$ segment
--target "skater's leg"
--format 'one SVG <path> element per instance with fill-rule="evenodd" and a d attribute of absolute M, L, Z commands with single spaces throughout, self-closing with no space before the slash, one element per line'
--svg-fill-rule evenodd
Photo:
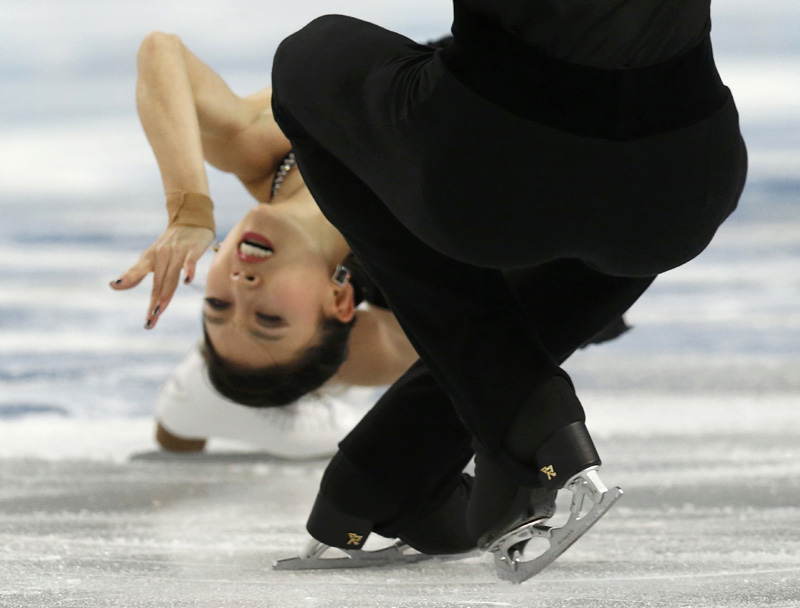
<path fill-rule="evenodd" d="M 521 483 L 537 485 L 545 477 L 532 461 L 523 462 L 502 444 L 509 422 L 525 403 L 535 403 L 541 418 L 530 437 L 532 445 L 540 444 L 557 429 L 583 419 L 583 411 L 573 393 L 566 398 L 547 399 L 553 379 L 569 393 L 573 390 L 567 374 L 560 369 L 526 322 L 523 313 L 501 271 L 471 266 L 448 258 L 420 242 L 394 218 L 368 188 L 328 152 L 305 139 L 297 139 L 294 143 L 296 154 L 308 186 L 323 211 L 344 234 L 353 250 L 379 286 L 414 346 L 437 381 L 448 394 L 466 427 L 486 452 L 517 476 Z"/>
<path fill-rule="evenodd" d="M 405 503 L 416 502 L 419 496 L 435 495 L 440 479 L 454 476 L 462 471 L 472 455 L 471 437 L 458 416 L 449 398 L 429 372 L 422 361 L 418 361 L 383 395 L 376 405 L 340 443 L 340 450 L 352 465 L 378 481 L 390 479 L 392 491 L 405 498 Z"/>
<path fill-rule="evenodd" d="M 379 65 L 392 56 L 415 55 L 408 41 L 374 26 L 346 18 L 326 17 L 311 24 L 286 41 L 276 56 L 273 101 L 276 118 L 292 141 L 306 182 L 325 213 L 343 233 L 383 291 L 424 359 L 434 366 L 436 377 L 446 387 L 472 432 L 494 452 L 502 450 L 503 421 L 531 391 L 529 384 L 560 373 L 550 358 L 525 336 L 525 326 L 501 273 L 452 261 L 422 244 L 387 211 L 383 203 L 352 169 L 365 163 L 353 153 L 367 144 L 354 140 L 354 131 L 365 123 L 390 124 L 403 112 L 405 97 L 385 101 L 395 89 L 374 87 Z M 433 411 L 427 408 L 422 418 L 394 416 L 391 409 L 402 410 L 406 377 L 344 443 L 326 474 L 311 526 L 326 519 L 324 512 L 334 509 L 363 518 L 369 530 L 414 510 L 413 505 L 431 503 L 429 490 L 423 493 L 418 479 L 407 480 L 407 471 L 430 471 L 430 466 L 409 466 L 406 454 L 410 447 L 427 449 L 423 440 L 432 433 L 430 460 L 436 463 L 446 452 L 436 427 L 426 423 Z M 556 427 L 583 417 L 578 404 L 577 410 L 548 412 Z M 446 466 L 428 479 L 437 482 L 443 478 L 452 489 L 457 476 Z M 382 141 L 367 157 L 380 157 L 392 142 Z M 347 40 L 326 54 L 325 40 Z M 460 360 L 438 369 L 437 361 L 455 356 Z M 395 432 L 401 445 L 387 449 Z M 324 530 L 314 529 L 312 535 L 322 538 Z M 526 481 L 537 477 L 524 470 Z M 404 494 L 401 488 L 410 486 L 413 492 Z M 354 54 L 351 45 L 364 45 Z M 514 358 L 514 350 L 526 352 Z M 544 413 L 548 404 L 539 404 Z"/>
<path fill-rule="evenodd" d="M 656 277 L 632 278 L 607 275 L 591 268 L 578 260 L 563 259 L 532 268 L 506 271 L 506 279 L 517 298 L 528 322 L 536 329 L 544 346 L 556 361 L 563 362 L 576 350 L 589 343 L 608 329 L 609 339 L 625 328 L 619 322 L 622 316 L 650 286 Z M 619 324 L 621 329 L 613 330 Z"/>
<path fill-rule="evenodd" d="M 541 336 L 542 342 L 556 361 L 563 362 L 578 348 L 588 343 L 605 329 L 615 325 L 652 282 L 654 278 L 628 278 L 605 275 L 576 260 L 560 260 L 533 268 L 506 272 L 506 277 L 532 327 Z M 553 512 L 555 492 L 548 490 L 534 490 L 522 486 L 484 455 L 479 453 L 476 457 L 476 479 L 468 515 L 468 529 L 483 547 L 515 522 L 549 516 Z M 526 446 L 530 445 L 531 430 L 542 422 L 535 401 L 529 407 L 520 409 L 509 427 L 506 442 L 516 453 L 525 454 Z M 571 391 L 559 390 L 556 379 L 550 386 L 550 395 L 542 395 L 542 399 L 570 399 Z"/>
<path fill-rule="evenodd" d="M 654 278 L 630 278 L 605 275 L 576 260 L 560 260 L 533 268 L 507 272 L 506 276 L 521 305 L 532 328 L 540 336 L 544 346 L 556 361 L 563 362 L 575 351 L 621 317 L 653 282 Z M 534 402 L 530 407 L 520 409 L 510 425 L 506 441 L 516 453 L 524 453 L 525 446 L 530 444 L 530 429 L 540 423 L 540 415 Z M 564 393 L 563 399 L 572 399 L 572 391 L 560 384 L 560 379 L 554 379 L 550 385 L 550 393 Z M 551 394 L 550 399 L 560 398 Z M 546 394 L 541 399 L 549 399 Z"/>
<path fill-rule="evenodd" d="M 394 536 L 413 520 L 423 504 L 433 511 L 445 496 L 454 496 L 453 484 L 468 453 L 469 438 L 451 408 L 449 400 L 419 362 L 385 397 L 341 445 L 342 450 L 329 468 L 321 492 L 330 503 L 351 514 L 358 513 L 372 521 L 385 535 Z M 627 279 L 603 275 L 576 261 L 564 261 L 528 271 L 515 272 L 507 276 L 530 323 L 541 329 L 545 344 L 555 358 L 562 360 L 623 314 L 651 283 L 649 279 Z M 468 532 L 471 538 L 486 543 L 496 531 L 515 521 L 546 515 L 551 512 L 554 493 L 528 490 L 489 460 L 479 456 L 475 498 L 469 508 Z M 536 410 L 521 411 L 510 430 L 508 441 L 519 443 L 519 451 L 524 451 L 530 430 L 540 424 Z M 427 539 L 432 530 L 445 529 L 423 520 L 416 525 Z M 440 460 L 454 449 L 454 467 Z M 443 491 L 435 492 L 437 480 L 441 480 Z M 423 431 L 441 428 L 429 437 Z M 437 540 L 440 553 L 446 543 Z M 391 521 L 391 526 L 376 523 Z M 463 530 L 456 533 L 463 538 Z"/>
<path fill-rule="evenodd" d="M 421 240 L 422 222 L 408 221 L 411 216 L 426 220 L 435 215 L 451 227 L 461 225 L 467 206 L 479 209 L 476 231 L 454 257 L 478 260 L 486 251 L 513 262 L 511 240 L 532 251 L 549 239 L 558 241 L 550 248 L 566 255 L 584 231 L 603 238 L 602 246 L 615 247 L 641 233 L 628 216 L 644 217 L 660 231 L 663 221 L 639 211 L 615 219 L 608 212 L 621 185 L 631 183 L 631 179 L 613 180 L 613 188 L 575 191 L 565 198 L 581 201 L 575 214 L 563 211 L 570 206 L 560 199 L 563 190 L 586 181 L 571 169 L 593 166 L 592 176 L 605 179 L 596 162 L 629 168 L 638 179 L 639 156 L 660 157 L 656 149 L 600 144 L 597 139 L 555 135 L 550 139 L 511 136 L 498 147 L 491 134 L 500 117 L 450 82 L 445 91 L 469 100 L 470 107 L 455 113 L 465 126 L 457 134 L 456 122 L 444 121 L 442 101 L 414 109 L 415 119 L 428 111 L 453 127 L 427 136 L 447 143 L 445 158 L 449 161 L 463 137 L 493 156 L 497 150 L 503 160 L 493 165 L 489 187 L 481 191 L 479 180 L 465 180 L 462 171 L 441 171 L 435 175 L 445 188 L 437 198 L 405 198 L 403 184 L 416 182 L 414 156 L 429 152 L 410 131 L 375 130 L 376 125 L 398 123 L 409 109 L 408 99 L 419 99 L 430 83 L 421 78 L 406 86 L 415 73 L 398 70 L 397 65 L 426 55 L 406 39 L 361 22 L 328 18 L 314 23 L 285 42 L 276 56 L 273 99 L 276 117 L 293 140 L 309 187 L 326 215 L 341 230 L 373 274 L 426 363 L 454 401 L 465 422 L 490 454 L 503 461 L 505 448 L 501 440 L 515 415 L 527 404 L 537 411 L 538 424 L 532 431 L 527 454 L 512 454 L 516 463 L 527 458 L 555 429 L 582 419 L 581 407 L 565 374 L 559 370 L 537 327 L 529 327 L 497 271 L 459 262 L 438 252 L 453 249 L 453 242 L 432 244 L 432 234 Z M 533 183 L 524 183 L 519 164 L 548 167 L 554 158 L 559 162 Z M 484 166 L 474 167 L 476 155 L 460 150 L 459 163 L 469 175 L 486 174 Z M 332 32 L 353 34 L 347 45 L 325 55 L 325 40 L 332 41 Z M 311 67 L 315 56 L 324 69 L 300 77 L 291 60 L 297 59 L 302 67 Z M 652 180 L 644 179 L 650 186 L 636 195 L 638 205 L 652 206 Z M 523 131 L 533 128 L 537 115 L 513 123 Z M 387 186 L 387 166 L 394 176 L 394 187 Z M 642 256 L 617 253 L 628 263 Z M 475 188 L 472 197 L 464 194 L 464 182 Z M 708 104 L 725 101 L 709 92 Z M 585 73 L 569 73 L 569 81 L 585 77 Z M 373 141 L 378 132 L 390 139 L 384 142 Z M 375 168 L 375 159 L 384 160 L 382 173 Z M 494 192 L 494 197 L 476 196 L 475 192 Z M 498 242 L 497 234 L 514 236 Z M 669 149 L 690 141 L 671 142 Z M 600 244 L 586 241 L 594 252 Z M 646 83 L 659 76 L 648 72 Z M 356 132 L 367 144 L 353 140 Z M 565 355 L 579 345 L 567 345 Z M 373 186 L 380 181 L 380 198 Z M 682 183 L 678 174 L 669 183 Z"/>
<path fill-rule="evenodd" d="M 391 537 L 404 528 L 403 521 L 412 521 L 419 509 L 411 506 L 429 504 L 436 493 L 431 483 L 436 480 L 451 480 L 439 497 L 455 494 L 450 488 L 462 465 L 457 453 L 468 454 L 469 438 L 454 413 L 446 395 L 419 362 L 388 394 L 341 445 L 342 450 L 330 467 L 321 491 L 330 501 L 349 513 L 360 513 L 376 522 L 394 521 L 391 527 L 383 526 L 382 531 Z M 630 279 L 603 275 L 577 261 L 565 260 L 528 270 L 506 273 L 506 277 L 516 294 L 530 324 L 539 331 L 545 345 L 555 359 L 562 361 L 622 315 L 651 283 L 653 279 Z M 479 456 L 475 498 L 469 508 L 469 535 L 488 543 L 487 528 L 501 529 L 515 520 L 548 515 L 552 509 L 553 493 L 528 490 L 488 459 Z M 518 451 L 523 452 L 528 442 L 528 432 L 542 422 L 535 408 L 519 413 L 511 427 L 507 441 L 519 444 Z M 437 426 L 441 429 L 432 436 L 430 445 L 426 448 L 421 428 L 432 429 Z M 456 449 L 454 466 L 450 468 L 438 459 Z M 416 525 L 428 536 L 431 530 L 444 529 L 424 521 Z M 434 419 L 434 405 L 440 406 L 440 415 Z M 375 493 L 368 498 L 366 488 L 371 488 Z M 361 492 L 352 493 L 353 487 L 362 488 Z"/>
<path fill-rule="evenodd" d="M 383 463 L 371 481 L 342 454 L 330 471 L 308 527 L 314 537 L 330 545 L 337 538 L 324 535 L 325 522 L 347 522 L 337 528 L 354 527 L 359 537 L 373 528 L 404 539 L 427 552 L 450 552 L 474 545 L 478 534 L 486 541 L 499 526 L 511 525 L 538 508 L 539 499 L 552 500 L 545 491 L 541 497 L 528 487 L 543 485 L 554 491 L 579 472 L 601 463 L 583 424 L 583 412 L 568 377 L 559 369 L 526 320 L 502 273 L 464 265 L 432 251 L 397 223 L 368 189 L 323 150 L 298 139 L 295 148 L 301 168 L 309 167 L 307 183 L 314 194 L 316 178 L 331 189 L 326 198 L 316 197 L 328 214 L 345 209 L 339 225 L 406 328 L 420 355 L 436 362 L 427 349 L 432 349 L 453 367 L 439 367 L 433 374 L 439 384 L 451 388 L 450 399 L 470 433 L 476 437 L 474 448 L 482 453 L 479 471 L 503 470 L 509 482 L 500 487 L 493 482 L 493 475 L 478 480 L 491 500 L 467 504 L 453 466 L 446 467 L 430 478 L 438 484 L 436 494 L 424 496 L 416 504 L 394 491 L 391 478 L 380 474 L 389 470 L 399 486 L 412 481 L 409 464 L 395 460 L 396 469 Z M 399 436 L 402 449 L 424 449 L 436 461 L 448 457 L 437 451 L 437 428 L 433 426 L 421 433 L 412 423 L 412 428 L 385 426 L 387 435 L 405 429 Z M 432 521 L 443 515 L 456 524 L 434 545 L 414 543 L 417 539 L 426 539 L 426 516 Z M 369 467 L 369 454 L 387 454 L 380 433 L 364 425 L 365 432 L 348 449 L 364 440 L 367 459 L 360 466 Z M 536 422 L 525 427 L 521 442 L 516 440 L 514 419 L 523 412 L 536 411 Z M 516 402 L 508 400 L 517 382 L 528 381 L 524 398 Z M 413 506 L 424 504 L 432 508 L 408 519 L 409 527 L 398 525 L 402 516 L 413 512 Z M 477 369 L 490 389 L 474 377 L 463 377 L 465 368 Z M 360 484 L 371 492 L 355 496 L 351 490 Z M 509 412 L 509 425 L 498 426 L 498 418 Z M 397 388 L 395 408 L 403 406 L 402 391 Z M 359 518 L 342 520 L 331 508 Z M 496 310 L 482 308 L 499 301 L 505 305 Z M 480 505 L 473 516 L 466 515 L 472 504 Z M 453 377 L 464 383 L 454 389 Z M 351 542 L 340 535 L 338 544 Z M 353 227 L 356 238 L 352 238 L 347 226 Z M 333 200 L 333 212 L 325 204 Z M 482 347 L 495 354 L 488 357 Z"/>
<path fill-rule="evenodd" d="M 583 411 L 566 374 L 561 371 L 529 323 L 500 271 L 458 262 L 422 242 L 393 216 L 358 173 L 359 162 L 332 135 L 336 130 L 347 131 L 345 121 L 320 113 L 298 112 L 297 91 L 282 87 L 288 83 L 277 77 L 274 97 L 277 117 L 293 141 L 301 170 L 311 191 L 324 213 L 339 228 L 378 284 L 417 349 L 440 384 L 444 387 L 485 457 L 515 478 L 517 484 L 559 486 L 575 473 L 600 462 L 582 425 Z M 359 513 L 371 524 L 395 518 L 394 505 L 404 499 L 375 479 L 364 487 L 378 490 L 359 499 L 361 505 L 349 504 L 346 489 L 354 487 L 365 475 L 341 454 L 326 477 L 321 505 L 344 505 L 348 515 Z M 534 409 L 537 414 L 535 423 L 526 428 L 523 442 L 511 441 L 507 431 L 519 412 Z M 289 107 L 280 102 L 281 98 L 294 98 Z M 544 444 L 548 448 L 541 457 L 539 451 Z M 454 496 L 452 490 L 438 496 Z M 546 441 L 555 438 L 555 448 Z M 467 539 L 475 538 L 467 529 Z M 445 478 L 452 484 L 452 474 Z M 324 517 L 311 519 L 324 522 Z M 501 504 L 508 507 L 505 497 Z"/>
<path fill-rule="evenodd" d="M 364 542 L 368 532 L 373 531 L 388 537 L 398 537 L 425 553 L 453 553 L 465 551 L 475 546 L 475 539 L 467 535 L 465 516 L 469 486 L 460 474 L 472 455 L 471 437 L 460 421 L 448 397 L 419 361 L 385 393 L 376 405 L 341 443 L 339 452 L 329 464 L 322 481 L 316 505 L 308 524 L 311 535 L 327 544 L 356 549 L 349 535 L 355 527 Z M 353 523 L 344 527 L 338 523 L 349 517 Z"/>

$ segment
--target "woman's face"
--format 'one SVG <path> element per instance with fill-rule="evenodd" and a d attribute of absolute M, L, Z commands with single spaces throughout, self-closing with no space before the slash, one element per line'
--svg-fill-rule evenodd
<path fill-rule="evenodd" d="M 309 347 L 317 344 L 318 328 L 323 317 L 335 317 L 347 323 L 353 316 L 352 286 L 341 287 L 332 282 L 330 265 L 293 217 L 274 213 L 268 205 L 261 204 L 253 208 L 227 236 L 211 264 L 206 284 L 203 322 L 208 336 L 219 356 L 237 366 L 252 369 L 291 363 Z"/>

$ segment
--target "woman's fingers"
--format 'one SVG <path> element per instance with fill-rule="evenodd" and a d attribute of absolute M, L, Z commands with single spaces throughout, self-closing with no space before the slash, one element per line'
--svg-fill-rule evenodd
<path fill-rule="evenodd" d="M 169 304 L 177 288 L 179 282 L 181 267 L 178 259 L 173 255 L 169 255 L 157 260 L 155 266 L 153 288 L 151 294 L 150 304 L 145 324 L 145 329 L 152 329 Z"/>
<path fill-rule="evenodd" d="M 151 271 L 153 275 L 153 286 L 145 323 L 145 329 L 152 329 L 169 304 L 178 286 L 182 268 L 186 276 L 185 282 L 189 283 L 194 278 L 197 261 L 203 254 L 213 239 L 214 235 L 213 231 L 203 228 L 187 227 L 169 227 L 156 242 L 143 253 L 138 262 L 118 279 L 111 282 L 110 286 L 116 290 L 124 290 L 137 286 Z"/>
<path fill-rule="evenodd" d="M 189 284 L 194 278 L 196 270 L 196 265 L 199 258 L 205 250 L 204 248 L 198 253 L 190 251 L 187 255 L 183 263 L 184 279 L 184 284 Z"/>
<path fill-rule="evenodd" d="M 152 262 L 146 251 L 138 261 L 117 279 L 110 283 L 111 288 L 117 290 L 123 290 L 132 288 L 139 284 L 148 273 L 152 271 Z"/>

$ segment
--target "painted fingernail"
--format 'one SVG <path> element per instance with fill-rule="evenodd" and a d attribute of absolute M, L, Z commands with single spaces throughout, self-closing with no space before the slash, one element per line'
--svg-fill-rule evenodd
<path fill-rule="evenodd" d="M 144 327 L 146 329 L 151 329 L 152 325 L 152 324 L 151 320 L 148 319 L 145 324 Z"/>
<path fill-rule="evenodd" d="M 192 277 L 190 276 L 186 276 L 184 280 L 185 285 L 186 284 L 189 284 L 191 281 Z"/>
<path fill-rule="evenodd" d="M 160 305 L 156 305 L 152 312 L 152 316 L 156 316 L 159 314 L 160 310 Z"/>
<path fill-rule="evenodd" d="M 122 282 L 122 278 L 115 280 L 111 282 L 110 281 L 110 285 L 120 285 Z"/>

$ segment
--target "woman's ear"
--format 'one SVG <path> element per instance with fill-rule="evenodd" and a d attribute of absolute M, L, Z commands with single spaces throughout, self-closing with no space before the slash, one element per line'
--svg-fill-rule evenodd
<path fill-rule="evenodd" d="M 348 282 L 342 286 L 337 285 L 334 289 L 335 315 L 337 319 L 344 323 L 349 323 L 354 318 L 355 312 L 355 298 L 354 289 L 351 283 Z"/>

